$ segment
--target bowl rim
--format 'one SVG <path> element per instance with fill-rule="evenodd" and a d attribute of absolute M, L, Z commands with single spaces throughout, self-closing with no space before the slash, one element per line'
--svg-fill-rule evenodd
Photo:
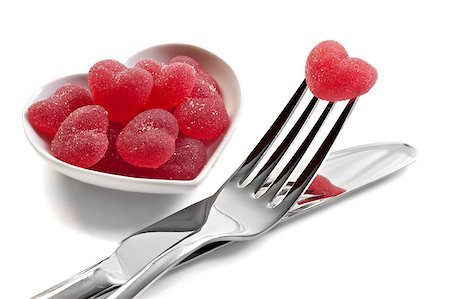
<path fill-rule="evenodd" d="M 217 55 L 207 50 L 197 46 L 181 43 L 168 43 L 166 44 L 160 44 L 149 47 L 137 52 L 129 57 L 124 64 L 128 67 L 130 59 L 151 49 L 154 49 L 173 46 L 182 47 L 187 47 L 204 52 L 214 57 L 222 62 L 229 70 L 234 79 L 237 84 L 236 89 L 238 96 L 233 100 L 236 106 L 234 116 L 220 142 L 199 174 L 194 179 L 188 180 L 175 180 L 163 179 L 141 178 L 109 173 L 83 168 L 69 164 L 56 158 L 46 149 L 35 142 L 32 136 L 35 135 L 39 138 L 44 139 L 34 129 L 27 117 L 28 108 L 34 103 L 39 101 L 36 99 L 46 86 L 55 85 L 60 81 L 68 81 L 87 76 L 87 73 L 79 73 L 60 77 L 47 82 L 31 93 L 24 105 L 22 113 L 22 125 L 26 136 L 29 142 L 37 153 L 51 164 L 54 169 L 57 164 L 73 172 L 79 172 L 90 176 L 95 175 L 107 179 L 120 180 L 127 184 L 128 181 L 132 184 L 147 184 L 149 185 L 156 184 L 162 187 L 175 185 L 181 187 L 186 187 L 183 189 L 190 189 L 204 180 L 207 174 L 213 167 L 218 158 L 231 136 L 240 117 L 241 111 L 241 104 L 242 98 L 240 85 L 236 74 L 229 64 Z M 130 191 L 127 189 L 107 187 L 101 184 L 90 183 L 92 184 L 112 189 Z M 140 191 L 134 191 L 145 193 L 164 193 L 162 192 L 153 192 Z M 166 192 L 170 194 L 179 193 L 181 192 Z M 67 175 L 75 179 L 73 176 Z"/>

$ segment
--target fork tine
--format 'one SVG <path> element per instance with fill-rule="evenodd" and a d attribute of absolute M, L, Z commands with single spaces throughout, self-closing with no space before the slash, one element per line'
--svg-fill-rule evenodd
<path fill-rule="evenodd" d="M 307 121 L 317 105 L 318 99 L 317 97 L 313 97 L 308 105 L 305 110 L 299 118 L 288 134 L 282 142 L 268 160 L 259 171 L 255 178 L 247 185 L 250 187 L 254 187 L 254 192 L 260 188 L 267 178 L 271 173 L 281 159 L 304 125 Z"/>
<path fill-rule="evenodd" d="M 334 125 L 321 145 L 311 160 L 301 174 L 297 179 L 284 198 L 278 206 L 285 208 L 286 205 L 291 206 L 306 189 L 310 184 L 317 173 L 321 165 L 327 156 L 334 142 L 341 130 L 347 119 L 354 107 L 357 101 L 357 97 L 349 101 Z"/>
<path fill-rule="evenodd" d="M 239 178 L 239 183 L 243 182 L 251 172 L 265 153 L 281 130 L 285 125 L 295 109 L 298 104 L 303 97 L 306 91 L 307 87 L 306 80 L 303 81 L 298 88 L 290 100 L 279 115 L 272 125 L 249 155 L 244 162 L 238 169 L 233 176 Z"/>
<path fill-rule="evenodd" d="M 269 198 L 273 198 L 279 190 L 284 184 L 292 173 L 315 138 L 320 129 L 326 120 L 331 111 L 335 104 L 335 103 L 330 102 L 325 108 L 309 133 L 298 149 L 281 172 L 276 178 L 268 189 L 265 193 Z M 256 191 L 261 185 L 253 185 L 252 182 L 249 185 Z M 257 182 L 264 180 L 268 177 L 258 178 Z M 273 167 L 277 166 L 275 164 Z"/>

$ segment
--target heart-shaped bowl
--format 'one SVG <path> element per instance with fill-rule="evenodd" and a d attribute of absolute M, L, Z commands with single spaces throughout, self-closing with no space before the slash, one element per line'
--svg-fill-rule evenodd
<path fill-rule="evenodd" d="M 241 97 L 240 88 L 236 75 L 228 64 L 219 57 L 209 51 L 195 46 L 184 44 L 164 44 L 148 48 L 132 56 L 124 63 L 129 67 L 133 67 L 140 59 L 151 58 L 164 62 L 177 55 L 185 55 L 190 56 L 197 60 L 205 70 L 213 76 L 220 86 L 222 95 L 230 120 L 230 124 L 225 134 L 213 142 L 208 144 L 208 160 L 204 168 L 194 180 L 172 180 L 137 178 L 100 172 L 82 168 L 68 164 L 54 157 L 50 152 L 48 141 L 41 137 L 32 127 L 27 117 L 27 109 L 32 103 L 43 100 L 49 97 L 63 84 L 70 83 L 88 87 L 87 74 L 69 75 L 46 84 L 32 94 L 24 109 L 23 116 L 23 123 L 26 136 L 33 147 L 44 160 L 53 168 L 63 174 L 75 179 L 86 183 L 108 188 L 126 191 L 146 193 L 160 193 L 167 194 L 182 193 L 194 189 L 206 176 L 220 155 L 235 128 L 240 108 Z"/>

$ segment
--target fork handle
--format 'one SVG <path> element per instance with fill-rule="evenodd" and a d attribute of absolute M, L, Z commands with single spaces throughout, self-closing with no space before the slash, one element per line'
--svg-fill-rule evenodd
<path fill-rule="evenodd" d="M 90 267 L 70 278 L 54 286 L 31 298 L 32 299 L 85 299 L 97 294 L 100 292 L 116 287 L 118 284 L 122 284 L 125 280 L 120 278 L 120 275 L 114 275 L 119 272 L 113 269 L 118 265 L 112 265 L 116 262 L 108 259 Z"/>

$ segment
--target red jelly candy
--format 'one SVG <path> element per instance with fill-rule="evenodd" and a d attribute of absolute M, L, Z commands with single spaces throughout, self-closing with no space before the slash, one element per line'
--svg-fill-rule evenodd
<path fill-rule="evenodd" d="M 213 86 L 219 94 L 220 92 L 221 94 L 220 88 L 217 82 L 210 74 L 203 70 L 199 70 L 197 76 L 198 78 L 207 82 Z"/>
<path fill-rule="evenodd" d="M 209 98 L 214 97 L 222 99 L 219 93 L 215 87 L 213 85 L 206 81 L 200 78 L 197 78 L 196 80 L 193 88 L 190 95 L 191 98 Z"/>
<path fill-rule="evenodd" d="M 56 158 L 73 165 L 86 168 L 92 166 L 102 159 L 108 147 L 108 139 L 106 134 L 108 127 L 108 116 L 106 110 L 97 105 L 89 105 L 77 109 L 68 116 L 61 125 L 51 143 L 51 152 Z"/>
<path fill-rule="evenodd" d="M 171 113 L 161 109 L 151 109 L 141 113 L 128 123 L 119 135 L 116 144 L 118 153 L 126 162 L 139 167 L 152 168 L 156 168 L 168 161 L 174 152 L 175 148 L 175 140 L 178 133 L 178 126 L 175 118 Z"/>
<path fill-rule="evenodd" d="M 130 121 L 126 127 L 127 130 L 132 130 L 136 134 L 147 131 L 161 129 L 165 130 L 175 139 L 177 138 L 179 131 L 177 120 L 175 118 L 171 113 L 165 110 L 161 109 L 151 109 L 143 112 L 137 115 L 134 119 Z"/>
<path fill-rule="evenodd" d="M 186 136 L 198 139 L 214 139 L 223 134 L 227 127 L 229 122 L 229 118 L 223 102 L 217 98 L 190 98 L 182 104 L 175 110 L 174 114 L 178 122 L 179 128 Z"/>
<path fill-rule="evenodd" d="M 199 62 L 193 58 L 189 56 L 185 56 L 181 55 L 180 56 L 176 56 L 169 60 L 169 64 L 176 63 L 186 63 L 194 67 L 194 68 L 197 72 L 202 69 Z"/>
<path fill-rule="evenodd" d="M 332 197 L 336 196 L 346 191 L 344 189 L 336 186 L 329 181 L 325 176 L 317 175 L 314 179 L 311 184 L 308 188 L 307 193 L 309 195 L 316 195 L 309 199 L 299 202 L 299 204 L 302 204 L 325 198 Z"/>
<path fill-rule="evenodd" d="M 176 141 L 176 146 L 175 151 L 170 160 L 152 172 L 151 177 L 156 178 L 182 180 L 190 180 L 195 178 L 201 171 L 205 165 L 207 160 L 207 153 L 206 146 L 199 140 L 190 138 L 180 135 Z"/>
<path fill-rule="evenodd" d="M 212 85 L 218 93 L 220 93 L 220 89 L 218 84 L 214 78 L 202 68 L 199 62 L 193 58 L 188 56 L 175 56 L 168 62 L 170 63 L 174 63 L 179 62 L 186 63 L 194 67 L 194 68 L 197 72 L 197 77 L 201 80 L 205 81 Z"/>
<path fill-rule="evenodd" d="M 312 50 L 307 59 L 305 73 L 308 86 L 312 93 L 319 98 L 330 101 L 336 101 L 354 98 L 368 92 L 376 82 L 377 78 L 377 72 L 375 68 L 363 60 L 356 58 L 350 58 L 342 45 L 335 41 L 325 41 L 320 43 Z"/>
<path fill-rule="evenodd" d="M 152 91 L 146 105 L 147 108 L 160 108 L 169 110 L 176 107 L 187 99 L 191 92 L 196 78 L 196 73 L 193 67 L 185 63 L 173 63 L 163 67 L 160 75 L 156 80 Z"/>
<path fill-rule="evenodd" d="M 151 74 L 154 80 L 155 81 L 160 75 L 164 64 L 160 62 L 153 59 L 145 59 L 140 61 L 134 66 L 136 67 L 145 70 Z"/>
<path fill-rule="evenodd" d="M 118 152 L 125 161 L 135 166 L 149 168 L 157 168 L 169 160 L 175 149 L 175 139 L 164 130 L 150 130 L 134 136 L 130 134 L 124 129 L 118 138 L 116 144 Z"/>
<path fill-rule="evenodd" d="M 91 169 L 104 172 L 115 174 L 131 176 L 138 176 L 137 167 L 131 165 L 124 161 L 117 151 L 116 144 L 117 138 L 120 133 L 123 129 L 124 125 L 120 123 L 115 123 L 113 122 L 109 124 L 107 133 L 108 141 L 108 148 L 103 157 L 99 162 L 94 165 Z"/>
<path fill-rule="evenodd" d="M 129 120 L 142 110 L 149 96 L 153 86 L 153 78 L 148 72 L 138 68 L 129 69 L 117 61 L 111 60 L 106 60 L 95 63 L 90 70 L 88 76 L 89 87 L 91 91 L 94 104 L 102 105 L 108 112 L 109 120 L 118 122 Z"/>
<path fill-rule="evenodd" d="M 28 109 L 28 118 L 33 127 L 40 133 L 48 137 L 53 137 L 61 124 L 69 115 L 73 111 L 80 107 L 92 104 L 92 100 L 88 91 L 83 87 L 71 84 L 66 84 L 56 90 L 55 94 L 45 100 L 34 103 Z"/>

